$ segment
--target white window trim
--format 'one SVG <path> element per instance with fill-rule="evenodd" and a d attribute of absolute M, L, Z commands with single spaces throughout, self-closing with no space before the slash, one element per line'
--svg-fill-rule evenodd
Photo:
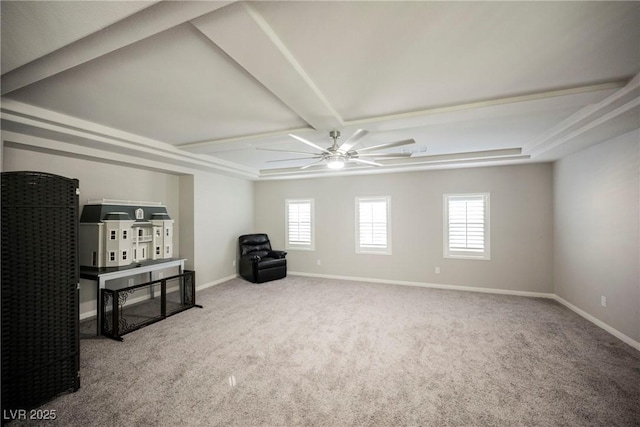
<path fill-rule="evenodd" d="M 453 194 L 443 194 L 443 254 L 444 258 L 479 260 L 487 261 L 491 260 L 490 231 L 490 193 L 473 193 Z M 485 239 L 484 244 L 484 251 L 480 252 L 462 251 L 453 251 L 449 249 L 449 227 L 448 202 L 450 197 L 477 197 L 481 195 L 484 199 L 485 216 L 484 214 L 484 235 Z"/>
<path fill-rule="evenodd" d="M 391 223 L 392 225 L 391 216 L 391 196 L 370 196 L 366 197 L 355 197 L 355 252 L 358 254 L 392 255 L 392 244 Z M 378 200 L 382 199 L 386 200 L 387 216 L 386 232 L 387 242 L 386 248 L 378 248 L 360 247 L 360 226 L 359 209 L 361 201 Z"/>
<path fill-rule="evenodd" d="M 290 250 L 315 251 L 315 206 L 314 199 L 310 198 L 303 199 L 285 199 L 285 249 Z M 311 234 L 310 244 L 298 244 L 289 242 L 289 203 L 300 203 L 303 202 L 310 202 Z"/>

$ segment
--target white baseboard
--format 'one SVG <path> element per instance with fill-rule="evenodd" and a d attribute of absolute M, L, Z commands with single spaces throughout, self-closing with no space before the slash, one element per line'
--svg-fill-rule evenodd
<path fill-rule="evenodd" d="M 83 313 L 80 313 L 79 320 L 82 321 L 91 318 L 95 318 L 97 315 L 97 310 L 94 309 Z"/>
<path fill-rule="evenodd" d="M 554 293 L 545 293 L 525 291 L 508 290 L 491 288 L 484 288 L 465 286 L 428 283 L 370 278 L 366 278 L 349 276 L 342 276 L 288 271 L 288 275 L 355 281 L 419 287 L 475 292 L 498 294 L 532 297 L 553 299 L 616 337 L 632 347 L 640 351 L 640 342 L 636 341 L 630 337 L 565 300 Z"/>
<path fill-rule="evenodd" d="M 497 289 L 455 285 L 450 285 L 420 282 L 381 279 L 331 275 L 297 272 L 287 272 L 290 275 L 345 280 L 353 281 L 377 283 L 418 287 L 433 288 L 447 290 L 451 290 L 475 292 L 498 294 L 554 299 L 555 295 L 551 293 Z"/>
<path fill-rule="evenodd" d="M 196 287 L 196 291 L 202 290 L 210 287 L 218 285 L 238 277 L 238 274 L 232 274 L 232 275 L 210 282 L 203 284 L 200 285 Z"/>
<path fill-rule="evenodd" d="M 554 299 L 560 303 L 581 316 L 587 320 L 591 322 L 613 335 L 627 344 L 640 351 L 640 342 L 637 341 L 621 332 L 604 322 L 598 319 L 590 314 L 567 301 L 558 295 L 554 295 Z"/>

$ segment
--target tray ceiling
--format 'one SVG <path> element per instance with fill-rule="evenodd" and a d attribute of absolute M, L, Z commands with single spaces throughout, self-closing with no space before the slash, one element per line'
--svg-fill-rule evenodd
<path fill-rule="evenodd" d="M 639 127 L 638 78 L 640 71 L 640 2 L 123 2 L 58 2 L 2 1 L 2 80 L 3 140 L 35 148 L 44 138 L 116 155 L 123 154 L 231 172 L 260 179 L 311 176 L 327 172 L 323 165 L 301 170 L 310 160 L 277 161 L 301 156 L 265 151 L 256 148 L 315 152 L 287 135 L 292 132 L 326 148 L 330 146 L 329 130 L 341 130 L 344 139 L 360 128 L 370 131 L 360 148 L 411 138 L 417 143 L 401 148 L 412 158 L 382 161 L 384 168 L 355 167 L 341 173 L 367 173 L 437 167 L 548 161 L 595 142 L 593 135 L 612 136 Z M 40 139 L 19 138 L 27 134 Z"/>

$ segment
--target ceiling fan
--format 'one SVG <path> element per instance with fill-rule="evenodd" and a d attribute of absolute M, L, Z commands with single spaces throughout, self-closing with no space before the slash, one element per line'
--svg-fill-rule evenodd
<path fill-rule="evenodd" d="M 398 147 L 415 143 L 415 140 L 410 139 L 367 147 L 356 150 L 353 147 L 357 145 L 369 132 L 363 129 L 359 129 L 338 147 L 337 141 L 340 137 L 340 131 L 330 131 L 329 135 L 333 142 L 332 146 L 328 148 L 323 148 L 316 144 L 301 137 L 291 134 L 289 136 L 315 149 L 320 151 L 320 153 L 313 153 L 297 151 L 266 149 L 258 148 L 261 150 L 310 155 L 306 157 L 268 161 L 272 162 L 291 161 L 298 160 L 311 159 L 318 160 L 302 167 L 299 169 L 306 169 L 312 166 L 322 163 L 326 163 L 327 167 L 331 169 L 338 170 L 342 169 L 346 163 L 351 163 L 362 164 L 370 166 L 384 166 L 384 165 L 368 158 L 374 159 L 378 158 L 393 159 L 410 157 L 412 153 L 373 153 L 376 151 L 394 147 Z"/>

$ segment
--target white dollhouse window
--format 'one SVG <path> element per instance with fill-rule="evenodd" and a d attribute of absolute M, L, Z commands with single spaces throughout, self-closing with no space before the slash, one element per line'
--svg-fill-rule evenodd
<path fill-rule="evenodd" d="M 170 252 L 170 246 L 166 246 L 166 254 L 169 254 Z"/>
<path fill-rule="evenodd" d="M 160 237 L 161 235 L 161 231 L 160 229 L 156 229 L 156 236 Z"/>
<path fill-rule="evenodd" d="M 122 260 L 127 260 L 127 251 L 122 251 Z"/>
<path fill-rule="evenodd" d="M 160 255 L 160 248 L 158 245 L 156 248 L 156 255 Z"/>
<path fill-rule="evenodd" d="M 139 208 L 135 210 L 135 216 L 137 220 L 145 219 L 144 218 L 144 213 L 143 209 Z"/>
<path fill-rule="evenodd" d="M 140 229 L 138 229 L 138 236 L 141 237 L 143 236 L 143 231 L 140 227 Z"/>
<path fill-rule="evenodd" d="M 127 239 L 127 230 L 122 230 L 122 239 L 125 240 Z"/>
<path fill-rule="evenodd" d="M 117 231 L 115 230 L 110 230 L 110 240 L 116 240 L 117 236 Z"/>
<path fill-rule="evenodd" d="M 116 256 L 115 252 L 110 252 L 110 261 L 114 261 L 116 260 Z"/>

